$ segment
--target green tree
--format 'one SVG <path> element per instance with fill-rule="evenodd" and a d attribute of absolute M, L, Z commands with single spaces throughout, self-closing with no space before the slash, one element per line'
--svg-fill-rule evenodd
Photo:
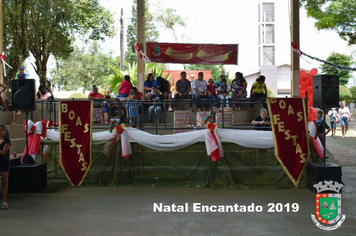
<path fill-rule="evenodd" d="M 349 101 L 352 97 L 352 95 L 347 87 L 343 85 L 340 85 L 339 88 L 339 101 Z"/>
<path fill-rule="evenodd" d="M 10 85 L 11 79 L 15 78 L 19 67 L 24 60 L 29 56 L 28 43 L 28 36 L 29 14 L 29 9 L 26 5 L 31 4 L 31 1 L 21 1 L 3 0 L 3 26 L 4 28 L 3 33 L 3 43 L 4 51 L 7 56 L 6 62 L 13 67 L 12 71 L 10 68 L 6 67 L 7 76 L 4 80 L 4 83 Z"/>
<path fill-rule="evenodd" d="M 212 76 L 212 78 L 215 82 L 220 80 L 220 76 L 223 74 L 225 74 L 227 78 L 228 80 L 229 76 L 227 75 L 226 75 L 226 71 L 223 66 L 224 65 L 215 65 L 197 64 L 190 64 L 185 67 L 189 70 L 211 70 Z"/>
<path fill-rule="evenodd" d="M 153 15 L 150 11 L 148 1 L 145 1 L 145 42 L 154 42 L 158 41 L 159 37 L 159 33 L 157 29 L 157 25 L 163 26 L 163 28 L 171 30 L 176 42 L 178 40 L 176 34 L 176 27 L 181 26 L 185 27 L 186 25 L 184 20 L 181 16 L 177 15 L 176 10 L 171 8 L 165 8 L 161 7 L 160 1 L 157 5 L 157 11 Z M 130 24 L 127 30 L 127 48 L 128 50 L 125 54 L 125 60 L 132 64 L 137 61 L 137 55 L 135 51 L 135 46 L 137 42 L 137 0 L 134 0 L 132 8 L 132 16 Z"/>
<path fill-rule="evenodd" d="M 100 53 L 100 48 L 96 42 L 94 41 L 89 49 L 88 53 L 83 49 L 75 48 L 74 52 L 66 59 L 61 59 L 57 60 L 57 66 L 51 73 L 52 77 L 51 82 L 56 86 L 62 90 L 76 90 L 79 88 L 83 88 L 83 92 L 91 89 L 92 85 L 96 85 L 100 88 L 106 85 L 105 81 L 112 72 L 110 68 L 117 65 L 118 61 L 113 59 L 110 54 L 108 55 Z"/>
<path fill-rule="evenodd" d="M 128 51 L 125 54 L 125 60 L 130 64 L 134 64 L 132 63 L 137 62 L 137 55 L 135 51 L 135 46 L 137 42 L 137 0 L 133 0 L 132 11 L 132 16 L 131 20 L 130 25 L 128 25 L 126 38 L 127 40 L 127 47 Z M 150 12 L 149 11 L 149 6 L 148 1 L 145 1 L 145 40 L 148 41 L 157 41 L 159 36 L 159 32 L 158 32 L 154 23 L 154 18 Z"/>
<path fill-rule="evenodd" d="M 354 86 L 349 89 L 349 90 L 352 96 L 348 101 L 349 102 L 356 103 L 356 86 Z"/>
<path fill-rule="evenodd" d="M 155 15 L 155 21 L 159 24 L 160 24 L 165 28 L 171 30 L 171 31 L 176 42 L 178 42 L 178 39 L 176 35 L 176 27 L 179 26 L 186 27 L 185 18 L 184 20 L 181 16 L 177 15 L 176 10 L 171 8 L 162 8 L 159 4 L 158 8 L 158 12 Z"/>
<path fill-rule="evenodd" d="M 109 76 L 109 81 L 108 85 L 110 88 L 110 92 L 117 93 L 117 90 L 120 84 L 124 79 L 125 74 L 130 76 L 130 80 L 133 86 L 137 86 L 137 63 L 132 63 L 134 64 L 130 64 L 126 70 L 122 71 L 115 67 L 110 68 L 113 72 L 113 74 Z M 158 65 L 155 63 L 149 63 L 145 64 L 145 74 L 147 74 L 150 72 L 154 73 L 152 74 L 162 75 L 163 67 L 164 66 Z"/>
<path fill-rule="evenodd" d="M 114 36 L 113 19 L 110 11 L 100 6 L 99 0 L 63 0 L 59 1 L 47 0 L 15 0 L 4 0 L 4 15 L 6 30 L 4 30 L 4 47 L 8 55 L 15 55 L 9 60 L 16 69 L 20 63 L 29 56 L 30 51 L 35 59 L 35 70 L 39 77 L 41 82 L 46 81 L 48 57 L 53 54 L 57 59 L 68 57 L 73 50 L 72 44 L 75 35 L 85 35 L 88 39 L 99 40 L 103 40 L 105 36 Z M 11 71 L 9 75 L 13 78 L 16 73 Z"/>
<path fill-rule="evenodd" d="M 332 0 L 334 1 L 326 0 L 301 0 L 301 4 L 307 11 L 308 17 L 312 17 L 316 20 L 315 27 L 319 30 L 325 29 L 326 30 L 335 30 L 343 40 L 347 41 L 349 45 L 356 44 L 356 26 L 355 22 L 356 12 L 356 0 Z"/>
<path fill-rule="evenodd" d="M 352 71 L 338 69 L 338 68 L 324 64 L 321 64 L 321 72 L 330 75 L 338 75 L 339 77 L 339 82 L 341 85 L 345 85 L 348 83 L 348 79 L 352 77 Z M 338 65 L 350 67 L 354 62 L 352 56 L 346 56 L 348 55 L 333 52 L 326 60 L 328 62 Z"/>

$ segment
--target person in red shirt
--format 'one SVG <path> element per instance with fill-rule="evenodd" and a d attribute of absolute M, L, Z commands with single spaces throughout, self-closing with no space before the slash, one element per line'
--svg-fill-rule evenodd
<path fill-rule="evenodd" d="M 118 89 L 118 93 L 120 93 L 116 96 L 119 98 L 127 98 L 129 94 L 132 87 L 132 85 L 130 81 L 130 77 L 129 75 L 125 75 L 124 77 L 124 81 L 122 81 Z"/>
<path fill-rule="evenodd" d="M 132 87 L 131 90 L 133 93 L 134 91 L 135 97 L 134 99 L 139 100 L 145 100 L 143 93 L 139 92 L 137 88 L 136 87 Z"/>
<path fill-rule="evenodd" d="M 98 94 L 98 89 L 96 85 L 94 85 L 93 88 L 93 92 L 92 92 L 88 95 L 88 99 L 91 100 L 103 99 L 106 97 L 103 94 L 99 93 Z"/>

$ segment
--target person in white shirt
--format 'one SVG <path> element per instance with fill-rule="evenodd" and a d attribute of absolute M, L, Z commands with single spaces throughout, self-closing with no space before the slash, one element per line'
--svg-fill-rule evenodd
<path fill-rule="evenodd" d="M 345 138 L 346 135 L 348 130 L 348 126 L 351 121 L 351 117 L 349 108 L 347 107 L 345 107 L 345 101 L 341 102 L 341 106 L 338 112 L 340 120 L 340 124 L 342 128 L 342 138 Z"/>
<path fill-rule="evenodd" d="M 203 99 L 207 99 L 205 103 L 204 104 L 203 110 L 205 110 L 209 103 L 212 97 L 208 95 L 207 86 L 207 82 L 202 78 L 204 77 L 203 72 L 199 72 L 198 74 L 198 78 L 193 81 L 192 84 L 192 90 L 194 90 L 194 94 L 193 96 L 196 103 L 196 106 L 199 112 L 201 109 L 201 103 L 200 101 L 203 97 Z"/>

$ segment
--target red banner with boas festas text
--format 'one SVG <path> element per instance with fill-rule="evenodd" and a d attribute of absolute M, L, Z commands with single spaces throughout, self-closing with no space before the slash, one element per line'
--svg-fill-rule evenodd
<path fill-rule="evenodd" d="M 72 186 L 77 186 L 81 184 L 90 168 L 92 161 L 91 155 L 92 135 L 92 101 L 60 101 L 60 107 L 60 163 L 67 177 Z"/>
<path fill-rule="evenodd" d="M 271 119 L 274 138 L 275 154 L 276 157 L 287 174 L 295 186 L 298 186 L 303 170 L 304 169 L 310 154 L 309 150 L 308 131 L 307 124 L 305 103 L 302 98 L 268 98 L 268 103 Z"/>
<path fill-rule="evenodd" d="M 238 65 L 238 44 L 189 44 L 169 43 L 147 42 L 146 45 L 146 55 L 152 62 L 161 63 L 170 63 L 193 64 L 229 64 Z"/>

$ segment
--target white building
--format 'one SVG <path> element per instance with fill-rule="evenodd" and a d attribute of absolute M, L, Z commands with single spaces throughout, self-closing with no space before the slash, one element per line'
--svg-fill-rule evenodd
<path fill-rule="evenodd" d="M 258 15 L 258 22 L 256 27 L 258 42 L 256 46 L 258 49 L 258 58 L 256 61 L 259 67 L 258 71 L 244 76 L 248 84 L 247 90 L 249 95 L 252 84 L 259 75 L 264 75 L 266 78 L 266 84 L 273 92 L 276 97 L 290 97 L 291 93 L 291 49 L 290 26 L 290 5 L 290 1 L 280 0 L 261 0 L 256 8 Z M 328 48 L 323 44 L 327 41 L 326 37 L 319 39 L 323 41 L 318 44 L 311 43 L 312 39 L 317 38 L 314 35 L 305 37 L 303 34 L 305 30 L 302 26 L 302 21 L 300 27 L 302 49 L 304 49 L 308 52 L 312 52 L 312 55 L 325 59 L 325 55 L 321 56 L 321 52 L 331 51 L 340 50 L 334 46 Z M 304 66 L 309 69 L 300 69 L 308 72 L 313 68 L 317 68 L 314 60 L 304 57 L 300 59 L 301 67 Z M 356 86 L 356 71 L 354 77 L 349 80 L 348 87 Z M 356 58 L 356 52 L 355 50 L 352 57 Z M 319 36 L 326 34 L 324 30 Z M 342 54 L 348 52 L 340 51 Z M 256 34 L 251 33 L 251 36 Z M 253 49 L 251 53 L 255 52 Z M 329 54 L 332 52 L 326 52 Z M 250 56 L 256 58 L 256 56 Z"/>
<path fill-rule="evenodd" d="M 249 95 L 253 83 L 259 75 L 264 75 L 266 78 L 266 84 L 273 92 L 276 97 L 285 97 L 291 95 L 291 84 L 290 51 L 290 35 L 289 27 L 290 23 L 287 17 L 286 11 L 289 12 L 288 1 L 274 0 L 269 1 L 261 1 L 258 5 L 258 64 L 260 68 L 259 72 L 247 75 L 244 76 L 248 84 L 247 90 Z"/>

